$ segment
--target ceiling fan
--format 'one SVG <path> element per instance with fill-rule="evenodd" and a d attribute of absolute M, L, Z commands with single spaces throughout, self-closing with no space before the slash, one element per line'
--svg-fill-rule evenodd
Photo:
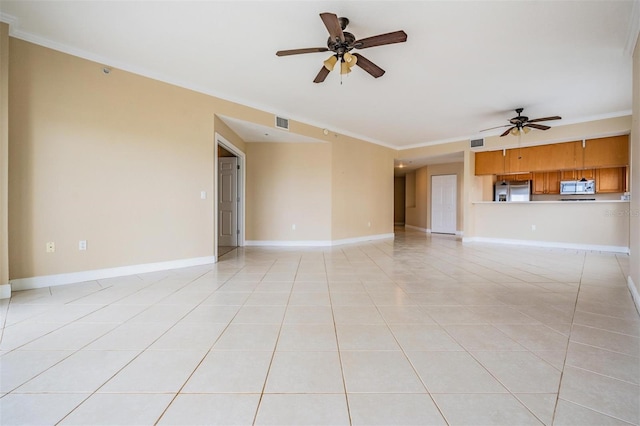
<path fill-rule="evenodd" d="M 340 74 L 348 74 L 353 66 L 357 65 L 375 78 L 382 76 L 385 72 L 384 70 L 363 56 L 358 53 L 349 53 L 354 49 L 362 49 L 389 44 L 405 42 L 408 35 L 403 31 L 397 31 L 357 40 L 353 34 L 345 31 L 349 21 L 346 17 L 339 17 L 332 13 L 321 13 L 320 16 L 329 33 L 327 47 L 306 48 L 289 50 L 283 50 L 276 52 L 276 56 L 283 56 L 310 53 L 333 51 L 332 56 L 325 60 L 323 66 L 315 78 L 313 83 L 322 83 L 333 68 L 340 61 Z"/>
<path fill-rule="evenodd" d="M 514 136 L 520 134 L 521 131 L 528 133 L 531 128 L 542 130 L 548 130 L 550 126 L 535 124 L 543 121 L 560 120 L 561 116 L 553 116 L 529 120 L 529 117 L 521 115 L 523 108 L 517 108 L 515 111 L 518 115 L 509 120 L 510 124 L 489 128 L 480 131 L 485 131 L 505 127 L 511 127 L 499 136 L 502 137 L 510 133 Z"/>

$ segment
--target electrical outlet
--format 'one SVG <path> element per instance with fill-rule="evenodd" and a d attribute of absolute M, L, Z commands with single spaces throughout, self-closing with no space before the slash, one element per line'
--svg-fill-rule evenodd
<path fill-rule="evenodd" d="M 371 227 L 371 223 L 369 220 L 368 225 L 368 227 Z"/>
<path fill-rule="evenodd" d="M 200 198 L 204 200 L 205 198 L 206 200 L 207 195 L 206 191 L 201 191 L 200 196 Z"/>
<path fill-rule="evenodd" d="M 47 242 L 46 245 L 46 251 L 47 253 L 51 253 L 55 252 L 55 243 L 53 242 Z"/>
<path fill-rule="evenodd" d="M 296 228 L 296 224 L 292 224 L 292 230 L 294 230 L 295 232 Z"/>
<path fill-rule="evenodd" d="M 536 225 L 531 225 L 531 229 L 532 231 L 536 231 Z"/>
<path fill-rule="evenodd" d="M 87 250 L 87 241 L 85 240 L 80 240 L 78 245 L 78 249 L 81 251 L 83 251 Z"/>

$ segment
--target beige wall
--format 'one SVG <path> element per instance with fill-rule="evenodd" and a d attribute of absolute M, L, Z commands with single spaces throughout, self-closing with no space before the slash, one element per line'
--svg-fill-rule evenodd
<path fill-rule="evenodd" d="M 246 192 L 246 241 L 331 241 L 331 143 L 247 143 L 246 148 L 247 159 Z M 291 229 L 294 224 L 296 229 Z"/>
<path fill-rule="evenodd" d="M 480 220 L 476 215 L 473 201 L 488 200 L 492 199 L 491 191 L 487 181 L 474 176 L 474 151 L 470 151 L 468 139 L 456 142 L 408 149 L 396 152 L 396 158 L 423 158 L 463 152 L 464 156 L 464 172 L 465 182 L 463 190 L 463 232 L 465 238 L 472 238 L 476 235 L 475 224 Z M 543 132 L 531 132 L 519 140 L 522 146 L 554 143 L 609 135 L 629 133 L 631 126 L 631 116 L 626 116 L 568 125 L 559 125 Z M 420 205 L 421 201 L 418 197 L 414 208 L 407 208 L 406 215 L 406 224 L 423 229 L 427 228 L 427 205 Z M 518 138 L 493 136 L 485 138 L 485 150 L 493 150 L 503 148 L 512 148 L 518 146 Z M 422 190 L 418 189 L 420 181 L 420 175 L 414 171 L 416 180 L 416 194 L 420 194 Z M 476 189 L 482 189 L 482 193 L 478 193 Z"/>
<path fill-rule="evenodd" d="M 394 177 L 394 224 L 403 225 L 405 222 L 405 204 L 406 178 L 403 176 L 399 177 Z"/>
<path fill-rule="evenodd" d="M 393 158 L 395 151 L 384 147 L 356 140 L 340 134 L 332 143 L 332 240 L 340 240 L 387 234 L 393 233 L 393 183 L 394 171 Z"/>
<path fill-rule="evenodd" d="M 428 184 L 427 167 L 423 167 L 413 172 L 409 173 L 406 178 L 407 182 L 407 200 L 412 200 L 415 202 L 411 205 L 407 205 L 405 209 L 405 225 L 427 231 L 428 202 L 427 200 Z"/>
<path fill-rule="evenodd" d="M 631 183 L 630 223 L 630 233 L 631 237 L 630 246 L 630 277 L 639 293 L 640 291 L 640 38 L 636 42 L 633 60 L 633 121 L 631 135 Z"/>
<path fill-rule="evenodd" d="M 629 204 L 625 202 L 612 202 L 582 203 L 543 202 L 539 203 L 475 203 L 475 230 L 477 238 L 484 238 L 551 243 L 561 243 L 590 246 L 607 246 L 627 248 L 629 243 L 629 222 L 627 212 Z M 531 228 L 535 224 L 535 231 Z"/>
<path fill-rule="evenodd" d="M 213 109 L 207 97 L 156 81 L 116 70 L 105 76 L 98 64 L 40 47 L 11 38 L 10 85 L 10 175 L 9 230 L 11 279 L 213 255 L 213 204 L 211 198 L 200 200 L 200 190 L 213 194 Z M 50 241 L 56 244 L 56 253 L 45 253 L 45 244 Z M 78 251 L 78 240 L 88 240 L 88 251 Z"/>
<path fill-rule="evenodd" d="M 215 131 L 219 134 L 240 151 L 244 153 L 246 152 L 246 143 L 230 128 L 216 115 L 214 118 L 214 123 Z"/>
<path fill-rule="evenodd" d="M 457 209 L 456 214 L 457 217 L 456 230 L 462 232 L 464 220 L 464 163 L 448 163 L 446 164 L 438 164 L 426 166 L 408 174 L 408 179 L 415 180 L 415 185 L 411 188 L 407 184 L 407 191 L 414 190 L 415 204 L 413 207 L 407 206 L 405 212 L 406 217 L 405 224 L 414 227 L 425 230 L 431 229 L 431 178 L 435 175 L 447 175 L 454 174 L 457 178 L 457 196 L 456 205 Z"/>
<path fill-rule="evenodd" d="M 427 209 L 427 229 L 432 229 L 431 218 L 432 192 L 431 188 L 432 176 L 437 175 L 456 175 L 457 182 L 456 217 L 456 231 L 461 232 L 463 228 L 464 216 L 463 210 L 464 188 L 464 163 L 450 163 L 446 164 L 438 164 L 427 166 L 427 193 L 426 195 L 428 208 Z"/>
<path fill-rule="evenodd" d="M 8 107 L 9 69 L 9 35 L 8 37 L 9 26 L 5 23 L 0 23 L 0 286 L 8 286 L 9 278 L 9 253 L 8 230 L 8 199 L 9 179 L 8 168 L 9 170 L 8 153 Z M 2 297 L 2 292 L 0 289 L 0 297 Z"/>
<path fill-rule="evenodd" d="M 393 150 L 337 134 L 324 135 L 321 129 L 291 120 L 291 132 L 328 142 L 310 145 L 286 144 L 276 158 L 295 159 L 296 170 L 274 161 L 264 162 L 262 147 L 249 146 L 218 118 L 219 114 L 273 127 L 272 114 L 115 69 L 105 76 L 102 65 L 9 37 L 10 54 L 9 139 L 9 270 L 11 279 L 212 256 L 214 252 L 214 196 L 200 199 L 201 190 L 214 195 L 215 132 L 220 134 L 247 156 L 250 166 L 257 165 L 251 182 L 262 188 L 255 175 L 266 176 L 271 184 L 285 189 L 286 198 L 268 199 L 247 184 L 247 239 L 306 240 L 329 240 L 356 238 L 393 232 Z M 284 218 L 280 213 L 283 203 L 297 208 L 295 216 Z M 45 246 L 48 241 L 56 242 L 56 253 L 46 253 Z M 88 251 L 78 251 L 78 240 L 88 240 Z M 298 232 L 293 238 L 289 233 L 295 218 Z"/>

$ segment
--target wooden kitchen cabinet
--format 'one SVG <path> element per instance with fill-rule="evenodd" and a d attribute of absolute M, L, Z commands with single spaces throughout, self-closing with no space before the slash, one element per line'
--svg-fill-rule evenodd
<path fill-rule="evenodd" d="M 586 140 L 584 147 L 582 141 L 567 142 L 563 143 L 506 149 L 503 156 L 503 150 L 479 152 L 475 154 L 475 175 L 509 175 L 508 180 L 529 180 L 525 178 L 516 178 L 513 174 L 562 171 L 561 180 L 595 179 L 595 169 L 605 168 L 626 167 L 629 163 L 629 135 Z"/>
<path fill-rule="evenodd" d="M 530 173 L 517 173 L 515 174 L 502 175 L 498 175 L 496 176 L 496 180 L 497 182 L 508 181 L 527 181 L 532 180 L 534 174 Z"/>
<path fill-rule="evenodd" d="M 560 172 L 538 172 L 533 174 L 532 193 L 537 195 L 544 194 L 560 194 Z"/>
<path fill-rule="evenodd" d="M 475 155 L 475 175 L 481 175 L 503 174 L 507 171 L 502 149 L 498 151 L 491 151 L 477 152 Z"/>
<path fill-rule="evenodd" d="M 584 170 L 565 170 L 561 171 L 561 180 L 579 180 L 583 178 L 590 180 L 595 179 L 595 169 L 586 169 Z"/>
<path fill-rule="evenodd" d="M 507 170 L 509 173 L 520 172 L 529 172 L 534 170 L 532 167 L 532 163 L 534 159 L 534 154 L 533 147 L 527 147 L 523 148 L 515 148 L 507 150 L 506 155 Z"/>
<path fill-rule="evenodd" d="M 575 154 L 578 146 L 581 146 L 581 142 L 571 142 L 538 146 L 532 147 L 532 154 L 533 158 L 531 162 L 531 171 L 551 171 L 573 169 L 577 168 Z"/>
<path fill-rule="evenodd" d="M 625 192 L 627 189 L 627 178 L 626 167 L 615 167 L 613 168 L 602 168 L 596 170 L 596 193 L 610 193 Z"/>
<path fill-rule="evenodd" d="M 629 165 L 629 135 L 619 136 L 586 140 L 583 152 L 576 154 L 577 167 L 581 166 L 586 168 L 593 167 L 604 168 L 611 167 L 620 167 Z M 584 155 L 584 163 L 582 163 L 581 155 Z"/>
<path fill-rule="evenodd" d="M 576 153 L 579 146 L 581 150 L 581 141 L 519 148 L 507 149 L 507 171 L 511 173 L 518 172 L 541 172 L 570 169 L 574 169 L 580 165 L 577 164 Z"/>

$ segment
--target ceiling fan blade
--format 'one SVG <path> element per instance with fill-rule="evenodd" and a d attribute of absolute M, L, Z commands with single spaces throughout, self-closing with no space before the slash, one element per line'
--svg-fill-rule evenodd
<path fill-rule="evenodd" d="M 481 130 L 479 131 L 482 132 L 495 129 L 511 126 L 510 124 L 506 124 L 508 125 L 503 125 L 494 127 Z"/>
<path fill-rule="evenodd" d="M 550 126 L 535 124 L 529 122 L 524 125 L 524 126 L 533 128 L 541 130 L 547 130 L 551 128 Z"/>
<path fill-rule="evenodd" d="M 357 57 L 356 65 L 360 67 L 371 75 L 375 78 L 381 77 L 385 72 L 384 70 L 369 60 L 358 53 L 354 53 L 353 56 Z"/>
<path fill-rule="evenodd" d="M 344 35 L 339 21 L 337 15 L 330 13 L 321 13 L 320 16 L 332 39 L 335 40 L 337 37 L 341 42 L 345 41 Z"/>
<path fill-rule="evenodd" d="M 532 123 L 544 121 L 558 120 L 562 118 L 559 116 L 550 116 L 552 117 L 547 117 L 530 120 L 528 120 L 528 123 Z"/>
<path fill-rule="evenodd" d="M 515 126 L 514 126 L 512 127 L 511 127 L 504 132 L 504 133 L 499 136 L 502 137 L 503 137 L 507 135 L 511 130 L 515 128 Z"/>
<path fill-rule="evenodd" d="M 407 35 L 403 30 L 387 33 L 358 40 L 354 43 L 354 47 L 358 49 L 362 49 L 377 46 L 405 42 L 407 39 Z"/>
<path fill-rule="evenodd" d="M 330 72 L 327 68 L 323 66 L 313 81 L 315 83 L 320 83 L 324 81 Z"/>
<path fill-rule="evenodd" d="M 319 47 L 315 48 L 307 48 L 299 49 L 285 50 L 277 51 L 276 54 L 278 56 L 284 56 L 301 54 L 321 52 L 325 52 L 329 51 L 329 49 L 325 47 Z"/>

